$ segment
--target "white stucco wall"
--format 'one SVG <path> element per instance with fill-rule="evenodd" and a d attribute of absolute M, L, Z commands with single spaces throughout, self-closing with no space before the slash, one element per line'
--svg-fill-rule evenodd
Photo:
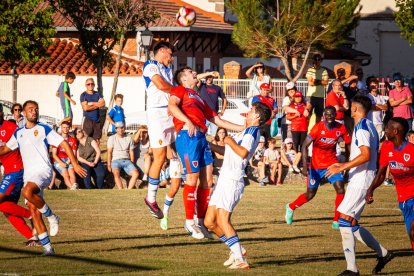
<path fill-rule="evenodd" d="M 393 0 L 360 0 L 360 6 L 362 6 L 361 13 L 361 14 L 365 14 L 382 13 L 385 11 L 395 11 L 396 9 L 395 1 Z"/>

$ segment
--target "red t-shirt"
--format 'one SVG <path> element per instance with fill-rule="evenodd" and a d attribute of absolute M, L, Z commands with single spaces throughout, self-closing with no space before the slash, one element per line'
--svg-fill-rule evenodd
<path fill-rule="evenodd" d="M 68 138 L 65 139 L 69 144 L 73 151 L 76 151 L 77 149 L 77 142 L 75 138 L 69 135 Z M 61 146 L 57 147 L 57 156 L 61 159 L 64 158 L 68 158 L 68 156 L 63 147 L 60 145 Z M 56 148 L 56 147 L 53 146 L 53 148 Z"/>
<path fill-rule="evenodd" d="M 300 117 L 297 117 L 293 119 L 291 119 L 291 131 L 303 131 L 307 132 L 308 128 L 308 118 L 304 116 L 303 115 L 306 108 L 306 106 L 305 104 L 301 102 L 302 103 L 292 103 L 289 107 L 293 108 L 297 110 L 298 110 L 301 115 Z"/>
<path fill-rule="evenodd" d="M 205 120 L 210 120 L 216 116 L 217 116 L 217 113 L 211 109 L 205 101 L 201 98 L 197 92 L 191 89 L 188 89 L 182 86 L 176 86 L 171 91 L 171 96 L 175 96 L 180 99 L 179 107 L 186 116 L 190 119 L 192 123 L 200 128 L 204 132 L 208 131 L 205 124 Z M 177 133 L 182 129 L 185 123 L 181 121 L 174 117 L 173 122 Z"/>
<path fill-rule="evenodd" d="M 332 91 L 328 93 L 326 100 L 326 106 L 337 106 L 335 105 L 342 107 L 344 106 L 344 102 L 345 100 L 343 96 L 339 96 L 335 93 Z M 344 111 L 341 111 L 337 110 L 336 113 L 336 120 L 343 120 L 344 118 Z"/>
<path fill-rule="evenodd" d="M 274 98 L 270 97 L 271 96 L 264 97 L 261 95 L 257 95 L 252 98 L 252 103 L 259 102 L 266 104 L 272 111 L 277 108 L 277 104 Z M 270 124 L 271 124 L 273 119 L 271 117 L 265 124 L 269 125 Z"/>
<path fill-rule="evenodd" d="M 336 155 L 336 145 L 339 139 L 342 138 L 347 145 L 351 142 L 351 138 L 348 133 L 344 125 L 336 122 L 333 128 L 329 129 L 323 120 L 314 126 L 311 130 L 308 136 L 313 142 L 313 146 L 311 164 L 312 168 L 317 169 L 326 169 L 331 165 L 338 162 Z"/>
<path fill-rule="evenodd" d="M 4 169 L 4 173 L 7 174 L 15 172 L 17 172 L 23 169 L 23 164 L 19 150 L 15 150 L 7 154 L 0 156 L 0 162 L 2 162 Z M 18 128 L 16 124 L 12 122 L 8 121 L 3 121 L 3 123 L 0 127 L 0 146 L 5 146 L 17 128 Z"/>
<path fill-rule="evenodd" d="M 410 143 L 406 142 L 402 145 L 400 149 L 396 149 L 394 145 L 391 141 L 384 141 L 380 153 L 380 162 L 379 160 L 380 167 L 384 167 L 389 165 L 390 171 L 394 179 L 399 202 L 403 202 L 409 199 L 414 198 L 414 145 Z"/>

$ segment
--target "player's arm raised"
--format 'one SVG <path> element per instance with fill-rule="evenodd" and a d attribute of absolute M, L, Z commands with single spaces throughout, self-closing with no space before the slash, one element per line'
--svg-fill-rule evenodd
<path fill-rule="evenodd" d="M 375 177 L 367 191 L 367 193 L 365 199 L 368 205 L 369 204 L 370 204 L 374 201 L 373 194 L 376 188 L 378 188 L 384 181 L 387 169 L 387 166 L 380 166 Z"/>
<path fill-rule="evenodd" d="M 226 120 L 222 119 L 218 116 L 216 116 L 209 120 L 218 126 L 226 129 L 231 130 L 238 132 L 243 131 L 246 127 L 246 125 L 238 125 L 230 122 Z"/>
<path fill-rule="evenodd" d="M 237 144 L 233 138 L 229 136 L 226 136 L 224 139 L 224 143 L 230 146 L 231 149 L 238 155 L 242 158 L 244 159 L 245 158 L 248 156 L 249 152 L 247 149 L 242 146 Z"/>
<path fill-rule="evenodd" d="M 166 93 L 170 93 L 173 86 L 169 83 L 164 80 L 160 75 L 156 74 L 151 79 L 151 80 L 158 89 Z"/>
<path fill-rule="evenodd" d="M 78 175 L 82 177 L 86 177 L 86 170 L 81 166 L 79 164 L 77 160 L 74 155 L 73 151 L 69 144 L 66 140 L 63 140 L 60 145 L 65 151 L 73 166 L 74 170 Z"/>
<path fill-rule="evenodd" d="M 370 148 L 367 146 L 360 146 L 359 148 L 361 152 L 357 157 L 350 161 L 345 163 L 336 163 L 330 166 L 329 166 L 327 171 L 326 176 L 329 177 L 341 172 L 352 168 L 360 165 L 369 161 L 370 157 Z"/>

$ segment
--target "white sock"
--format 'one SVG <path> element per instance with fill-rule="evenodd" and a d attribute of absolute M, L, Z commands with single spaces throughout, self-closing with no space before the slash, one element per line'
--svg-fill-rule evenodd
<path fill-rule="evenodd" d="M 163 212 L 164 216 L 168 217 L 169 211 L 169 209 L 173 203 L 174 199 L 175 198 L 170 198 L 167 194 L 165 198 Z"/>
<path fill-rule="evenodd" d="M 160 181 L 158 177 L 157 179 L 149 177 L 148 180 L 148 188 L 147 199 L 150 203 L 154 203 L 156 201 L 156 197 Z"/>
<path fill-rule="evenodd" d="M 49 251 L 53 249 L 48 235 L 47 232 L 43 233 L 38 235 L 40 241 L 42 245 L 45 250 L 45 251 Z"/>
<path fill-rule="evenodd" d="M 46 203 L 45 203 L 43 207 L 39 209 L 38 209 L 40 213 L 41 213 L 47 217 L 50 218 L 48 217 L 54 216 L 54 214 L 51 209 L 50 209 Z"/>
<path fill-rule="evenodd" d="M 238 260 L 243 260 L 242 252 L 242 248 L 238 237 L 237 234 L 236 235 L 228 238 L 225 243 L 230 249 L 233 254 L 235 259 Z"/>
<path fill-rule="evenodd" d="M 361 227 L 356 231 L 354 233 L 355 237 L 364 244 L 372 249 L 376 251 L 379 257 L 385 257 L 388 252 L 372 235 L 369 231 L 362 227 Z"/>
<path fill-rule="evenodd" d="M 195 223 L 193 219 L 186 219 L 186 223 L 185 221 L 186 226 L 190 226 L 195 224 Z"/>
<path fill-rule="evenodd" d="M 355 238 L 351 227 L 340 227 L 340 232 L 342 237 L 342 241 L 343 249 L 345 257 L 347 264 L 347 270 L 354 271 L 352 272 L 356 272 L 358 271 L 356 263 L 355 248 Z"/>

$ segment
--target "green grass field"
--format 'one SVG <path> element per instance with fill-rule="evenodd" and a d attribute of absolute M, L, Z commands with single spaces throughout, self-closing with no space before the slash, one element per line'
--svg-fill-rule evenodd
<path fill-rule="evenodd" d="M 95 275 L 134 274 L 217 275 L 239 273 L 262 275 L 335 275 L 346 269 L 339 231 L 330 229 L 335 195 L 333 188 L 328 184 L 321 187 L 315 199 L 296 211 L 293 225 L 285 225 L 284 220 L 284 205 L 305 190 L 304 183 L 299 184 L 287 184 L 283 187 L 259 187 L 254 184 L 246 187 L 244 196 L 233 216 L 233 221 L 243 245 L 248 251 L 248 260 L 252 267 L 249 271 L 230 271 L 221 264 L 227 259 L 229 250 L 219 241 L 195 240 L 188 236 L 183 229 L 184 218 L 181 191 L 173 204 L 170 215 L 170 228 L 167 232 L 160 229 L 158 220 L 150 216 L 143 200 L 146 190 L 81 190 L 77 191 L 57 190 L 46 191 L 46 200 L 54 211 L 61 216 L 60 231 L 57 237 L 51 239 L 57 253 L 56 257 L 41 257 L 42 248 L 25 248 L 23 239 L 4 218 L 0 224 L 0 275 Z M 374 205 L 366 207 L 361 222 L 386 247 L 394 252 L 397 257 L 381 272 L 385 274 L 402 275 L 414 275 L 414 260 L 400 210 L 397 205 L 394 187 L 381 187 L 376 194 L 376 201 Z M 358 242 L 357 247 L 357 260 L 361 275 L 369 275 L 376 262 L 376 254 Z M 161 189 L 157 201 L 162 204 L 166 189 Z"/>

